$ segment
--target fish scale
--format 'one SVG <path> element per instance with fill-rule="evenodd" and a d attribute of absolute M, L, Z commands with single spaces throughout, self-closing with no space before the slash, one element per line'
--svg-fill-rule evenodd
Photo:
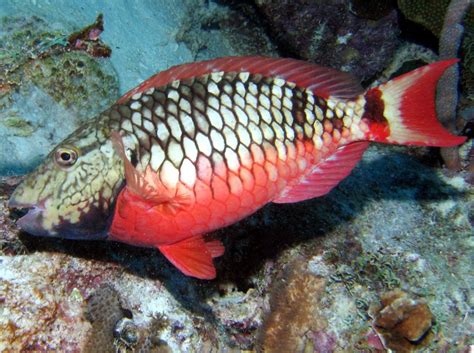
<path fill-rule="evenodd" d="M 252 213 L 270 200 L 275 198 L 291 183 L 297 183 L 316 163 L 334 150 L 338 143 L 346 143 L 350 141 L 349 129 L 356 115 L 355 109 L 343 111 L 344 115 L 336 112 L 338 101 L 331 99 L 330 103 L 323 99 L 314 96 L 312 92 L 279 78 L 264 77 L 246 72 L 215 72 L 206 75 L 175 81 L 160 87 L 154 87 L 133 95 L 121 104 L 130 109 L 119 106 L 111 108 L 126 115 L 120 115 L 119 124 L 126 138 L 135 142 L 127 146 L 140 162 L 134 167 L 144 173 L 149 167 L 170 196 L 183 195 L 192 200 L 191 206 L 173 208 L 174 213 L 162 215 L 161 223 L 154 219 L 153 230 L 146 235 L 137 233 L 134 242 L 153 241 L 154 245 L 163 243 L 172 235 L 176 240 L 222 227 L 232 223 Z M 131 229 L 111 229 L 117 239 L 123 233 L 130 239 Z M 189 222 L 197 223 L 190 232 Z M 353 108 L 362 103 L 355 101 Z"/>
<path fill-rule="evenodd" d="M 196 163 L 197 157 L 208 158 L 212 168 L 218 168 L 216 164 L 224 162 L 227 168 L 234 171 L 244 165 L 251 166 L 254 162 L 263 165 L 266 173 L 274 181 L 277 160 L 287 163 L 289 155 L 294 162 L 290 175 L 294 176 L 305 171 L 303 159 L 307 159 L 306 148 L 297 148 L 297 141 L 306 145 L 310 141 L 322 148 L 324 141 L 340 140 L 341 136 L 348 140 L 348 131 L 356 114 L 354 110 L 342 110 L 345 114 L 338 114 L 323 99 L 315 97 L 310 91 L 297 87 L 291 82 L 244 73 L 231 73 L 217 72 L 195 78 L 175 81 L 165 86 L 151 89 L 134 95 L 126 102 L 112 109 L 119 113 L 121 129 L 127 134 L 134 134 L 139 144 L 131 147 L 140 162 L 138 168 L 144 171 L 149 164 L 159 176 L 162 182 L 171 188 L 176 187 L 166 176 L 180 175 L 179 179 L 191 188 L 193 181 L 188 174 L 195 174 L 199 178 L 199 171 L 191 172 L 190 163 L 182 164 L 186 160 Z M 320 150 L 312 158 L 322 158 L 325 152 Z M 262 153 L 265 157 L 265 163 L 259 157 Z M 295 153 L 287 153 L 295 149 Z"/>
<path fill-rule="evenodd" d="M 112 107 L 74 132 L 53 150 L 44 162 L 20 184 L 9 201 L 10 207 L 31 209 L 17 224 L 32 234 L 77 238 L 105 238 L 135 245 L 156 247 L 185 274 L 208 280 L 217 276 L 212 260 L 225 252 L 221 242 L 203 237 L 205 233 L 232 223 L 250 214 L 269 202 L 282 203 L 298 202 L 326 194 L 351 172 L 371 142 L 433 146 L 452 146 L 462 143 L 466 138 L 451 135 L 437 122 L 434 101 L 436 84 L 441 74 L 457 60 L 447 60 L 425 66 L 366 91 L 348 74 L 302 61 L 280 58 L 248 57 L 230 57 L 177 66 L 156 74 L 126 94 Z"/>

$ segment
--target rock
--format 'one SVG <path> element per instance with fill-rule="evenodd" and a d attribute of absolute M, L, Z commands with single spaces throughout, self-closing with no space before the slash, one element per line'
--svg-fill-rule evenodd
<path fill-rule="evenodd" d="M 419 24 L 429 30 L 435 35 L 439 37 L 443 25 L 445 13 L 450 1 L 451 0 L 398 0 L 398 5 L 401 11 L 406 18 L 414 22 Z"/>
<path fill-rule="evenodd" d="M 276 47 L 271 41 L 266 32 L 261 20 L 256 13 L 254 8 L 250 4 L 243 2 L 231 3 L 227 5 L 210 1 L 206 2 L 201 1 L 194 1 L 195 5 L 188 10 L 187 21 L 183 22 L 176 37 L 177 41 L 184 43 L 193 54 L 196 61 L 209 59 L 226 55 L 254 55 L 277 56 Z"/>
<path fill-rule="evenodd" d="M 411 309 L 406 318 L 399 323 L 397 331 L 401 336 L 405 338 L 411 342 L 416 343 L 422 339 L 428 332 L 432 326 L 433 322 L 433 316 L 426 303 L 417 303 L 414 308 Z"/>
<path fill-rule="evenodd" d="M 373 327 L 383 339 L 385 347 L 401 352 L 408 352 L 413 351 L 427 344 L 429 340 L 428 334 L 433 324 L 434 320 L 433 316 L 428 306 L 424 301 L 411 298 L 405 293 L 399 290 L 384 293 L 381 297 L 381 305 L 371 309 L 374 317 Z"/>
<path fill-rule="evenodd" d="M 118 84 L 115 72 L 109 62 L 96 59 L 83 52 L 78 51 L 70 52 L 45 48 L 62 47 L 60 43 L 67 37 L 65 33 L 52 29 L 45 21 L 35 17 L 2 18 L 2 23 L 5 29 L 0 36 L 0 45 L 6 53 L 0 57 L 0 83 L 6 83 L 0 93 L 0 137 L 3 146 L 0 150 L 0 175 L 7 175 L 24 173 L 35 167 L 57 143 L 78 127 L 83 121 L 111 105 L 118 98 Z"/>
<path fill-rule="evenodd" d="M 329 1 L 279 0 L 275 1 L 265 0 L 257 0 L 256 4 L 265 17 L 271 32 L 281 48 L 292 54 L 319 64 L 332 67 L 353 73 L 357 77 L 362 80 L 367 80 L 383 69 L 388 63 L 398 44 L 398 31 L 397 15 L 395 9 L 376 21 L 356 16 L 351 10 L 351 2 L 342 0 Z"/>

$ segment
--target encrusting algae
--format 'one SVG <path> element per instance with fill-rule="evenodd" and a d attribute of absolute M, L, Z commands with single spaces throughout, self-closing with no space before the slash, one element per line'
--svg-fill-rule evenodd
<path fill-rule="evenodd" d="M 276 279 L 271 292 L 270 307 L 257 336 L 257 346 L 261 352 L 306 352 L 311 346 L 313 351 L 319 351 L 322 347 L 331 352 L 335 347 L 329 335 L 326 340 L 327 342 L 317 335 L 327 331 L 327 322 L 320 310 L 320 301 L 326 288 L 326 279 L 308 272 L 305 262 L 301 259 L 297 259 L 290 263 L 281 275 L 282 280 Z M 327 346 L 323 347 L 325 342 Z"/>

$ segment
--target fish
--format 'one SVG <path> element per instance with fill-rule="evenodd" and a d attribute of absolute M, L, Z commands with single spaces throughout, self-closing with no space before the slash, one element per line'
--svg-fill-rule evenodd
<path fill-rule="evenodd" d="M 351 74 L 296 59 L 249 56 L 245 57 L 227 57 L 176 66 L 155 75 L 127 93 L 109 108 L 84 124 L 53 149 L 42 163 L 19 184 L 9 200 L 9 207 L 29 210 L 17 223 L 20 228 L 33 235 L 79 239 L 111 240 L 142 247 L 155 247 L 185 275 L 201 279 L 212 279 L 217 276 L 213 258 L 221 256 L 225 250 L 221 240 L 209 240 L 205 235 L 243 219 L 269 203 L 294 203 L 325 195 L 351 173 L 370 143 L 428 146 L 454 146 L 464 143 L 465 137 L 452 135 L 438 122 L 435 109 L 436 85 L 443 72 L 459 60 L 453 59 L 436 62 L 419 68 L 372 88 L 364 89 Z"/>

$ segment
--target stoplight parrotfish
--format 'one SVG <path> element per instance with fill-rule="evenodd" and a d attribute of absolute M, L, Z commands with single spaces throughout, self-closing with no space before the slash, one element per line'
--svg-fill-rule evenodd
<path fill-rule="evenodd" d="M 203 235 L 236 222 L 269 203 L 290 203 L 306 200 L 326 194 L 351 172 L 371 142 L 426 146 L 453 146 L 463 143 L 465 138 L 452 135 L 437 121 L 434 98 L 438 79 L 457 59 L 436 62 L 403 75 L 366 92 L 350 74 L 293 59 L 257 57 L 227 57 L 218 59 L 176 66 L 157 74 L 123 96 L 111 107 L 79 128 L 56 147 L 41 165 L 18 186 L 9 202 L 9 207 L 30 209 L 18 222 L 20 228 L 34 235 L 84 239 L 108 239 L 138 246 L 158 248 L 183 274 L 203 279 L 212 279 L 217 275 L 212 259 L 223 254 L 224 248 L 219 240 L 206 241 Z"/>

